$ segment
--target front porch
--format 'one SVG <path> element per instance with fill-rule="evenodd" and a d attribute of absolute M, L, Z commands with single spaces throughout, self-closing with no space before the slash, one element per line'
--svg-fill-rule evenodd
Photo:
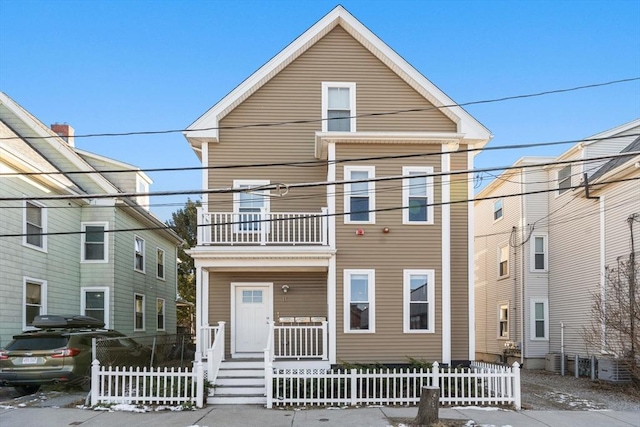
<path fill-rule="evenodd" d="M 267 343 L 261 355 L 250 353 L 233 353 L 230 358 L 225 350 L 226 334 L 226 323 L 222 321 L 216 326 L 206 326 L 201 328 L 201 351 L 196 355 L 204 364 L 207 380 L 216 386 L 209 389 L 207 404 L 267 404 L 267 392 L 271 378 L 270 372 L 274 369 L 330 369 L 328 354 L 328 321 L 318 318 L 285 318 L 280 322 L 269 321 Z"/>

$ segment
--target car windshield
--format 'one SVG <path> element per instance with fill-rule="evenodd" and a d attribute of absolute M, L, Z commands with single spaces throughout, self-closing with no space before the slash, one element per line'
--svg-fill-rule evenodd
<path fill-rule="evenodd" d="M 65 346 L 68 341 L 68 337 L 60 336 L 34 336 L 32 337 L 24 337 L 16 338 L 5 347 L 6 350 L 14 351 L 21 350 L 47 350 L 60 348 Z"/>

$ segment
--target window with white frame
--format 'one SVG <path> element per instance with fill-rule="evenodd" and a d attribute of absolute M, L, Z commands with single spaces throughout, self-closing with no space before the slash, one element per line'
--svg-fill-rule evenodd
<path fill-rule="evenodd" d="M 157 278 L 165 280 L 165 252 L 162 248 L 157 248 Z"/>
<path fill-rule="evenodd" d="M 36 316 L 46 314 L 47 312 L 47 281 L 24 277 L 23 298 L 23 329 L 31 328 L 34 320 Z"/>
<path fill-rule="evenodd" d="M 138 236 L 134 236 L 134 252 L 135 250 L 134 259 L 134 270 L 144 273 L 145 271 L 145 240 Z"/>
<path fill-rule="evenodd" d="M 403 275 L 403 329 L 404 333 L 430 333 L 435 331 L 435 270 L 404 270 Z"/>
<path fill-rule="evenodd" d="M 499 303 L 498 308 L 498 338 L 507 339 L 509 338 L 509 303 Z"/>
<path fill-rule="evenodd" d="M 571 188 L 571 165 L 567 165 L 558 171 L 557 179 L 558 187 L 558 195 L 562 194 Z"/>
<path fill-rule="evenodd" d="M 433 173 L 433 167 L 403 167 L 403 176 L 410 176 L 403 179 L 403 224 L 433 224 L 433 176 L 425 176 Z"/>
<path fill-rule="evenodd" d="M 354 332 L 371 333 L 375 332 L 375 275 L 374 270 L 344 270 L 344 328 L 345 332 Z"/>
<path fill-rule="evenodd" d="M 149 209 L 149 182 L 142 177 L 139 173 L 136 177 L 136 192 L 141 195 L 136 196 L 136 202 L 141 206 L 147 210 Z"/>
<path fill-rule="evenodd" d="M 81 314 L 101 320 L 105 323 L 105 328 L 109 328 L 109 287 L 83 287 L 81 290 Z"/>
<path fill-rule="evenodd" d="M 530 308 L 531 310 L 530 316 L 531 320 L 530 325 L 531 323 L 530 331 L 532 340 L 547 340 L 549 332 L 548 311 L 548 303 L 547 299 L 532 299 Z"/>
<path fill-rule="evenodd" d="M 145 330 L 145 295 L 136 293 L 134 296 L 134 330 L 141 331 Z"/>
<path fill-rule="evenodd" d="M 329 132 L 334 131 L 341 132 L 356 132 L 356 83 L 322 82 L 322 132 Z"/>
<path fill-rule="evenodd" d="M 536 272 L 542 272 L 547 271 L 548 265 L 547 267 L 548 262 L 547 235 L 536 235 L 534 234 L 531 239 L 530 243 L 531 263 L 531 271 Z"/>
<path fill-rule="evenodd" d="M 47 211 L 45 205 L 32 201 L 25 201 L 24 205 L 23 244 L 30 247 L 45 251 L 47 250 Z"/>
<path fill-rule="evenodd" d="M 89 223 L 82 223 L 81 228 L 83 233 L 81 239 L 82 243 L 81 254 L 81 258 L 82 262 L 108 262 L 108 240 L 107 235 L 108 223 L 104 222 L 91 222 Z"/>
<path fill-rule="evenodd" d="M 494 202 L 493 211 L 493 221 L 497 221 L 503 218 L 503 199 L 499 199 Z"/>
<path fill-rule="evenodd" d="M 157 311 L 157 330 L 162 331 L 166 330 L 165 329 L 165 300 L 161 298 L 157 298 L 157 305 L 156 303 Z"/>
<path fill-rule="evenodd" d="M 499 248 L 498 251 L 499 260 L 498 265 L 498 277 L 501 278 L 509 276 L 509 245 L 504 245 Z"/>
<path fill-rule="evenodd" d="M 375 176 L 375 167 L 371 166 L 345 166 L 344 171 L 344 177 L 346 181 L 358 181 L 344 184 L 344 208 L 345 212 L 344 219 L 344 223 L 375 223 L 375 182 L 371 181 Z"/>
<path fill-rule="evenodd" d="M 234 192 L 233 197 L 235 232 L 260 232 L 264 226 L 268 229 L 266 222 L 261 221 L 262 215 L 268 213 L 270 209 L 269 197 L 270 191 L 260 188 L 270 184 L 269 180 L 235 180 L 233 184 L 234 189 L 240 189 L 244 191 Z"/>

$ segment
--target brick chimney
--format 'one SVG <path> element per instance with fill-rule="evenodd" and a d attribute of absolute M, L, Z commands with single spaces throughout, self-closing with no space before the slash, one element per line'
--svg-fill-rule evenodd
<path fill-rule="evenodd" d="M 74 136 L 74 128 L 69 125 L 65 123 L 63 124 L 56 123 L 51 125 L 51 130 L 57 134 L 68 143 L 71 147 L 75 147 Z"/>

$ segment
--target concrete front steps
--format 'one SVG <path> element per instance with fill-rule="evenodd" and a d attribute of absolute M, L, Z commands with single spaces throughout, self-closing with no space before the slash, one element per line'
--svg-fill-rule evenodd
<path fill-rule="evenodd" d="M 207 398 L 207 404 L 266 404 L 266 391 L 265 386 L 264 363 L 264 359 L 232 359 L 231 361 L 222 361 L 215 384 L 215 387 L 210 389 L 209 395 Z"/>

